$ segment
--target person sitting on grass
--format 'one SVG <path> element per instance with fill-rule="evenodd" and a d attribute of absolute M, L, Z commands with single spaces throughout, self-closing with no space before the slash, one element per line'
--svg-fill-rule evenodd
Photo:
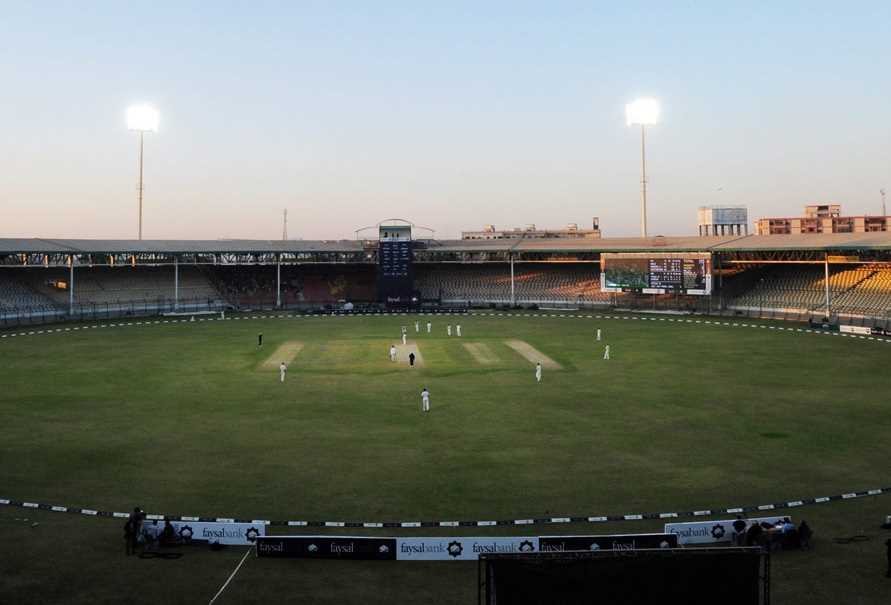
<path fill-rule="evenodd" d="M 761 535 L 763 531 L 762 527 L 756 522 L 751 525 L 747 531 L 745 537 L 745 546 L 760 546 L 760 541 Z"/>
<path fill-rule="evenodd" d="M 159 538 L 159 542 L 161 547 L 173 546 L 176 542 L 176 537 L 174 528 L 168 519 L 165 519 L 164 525 Z"/>
<path fill-rule="evenodd" d="M 143 524 L 143 534 L 144 550 L 155 550 L 158 544 L 162 529 L 158 524 L 157 519 L 153 519 L 151 524 Z"/>
<path fill-rule="evenodd" d="M 733 544 L 736 546 L 743 546 L 745 538 L 747 524 L 740 514 L 732 524 L 734 532 L 733 537 Z"/>

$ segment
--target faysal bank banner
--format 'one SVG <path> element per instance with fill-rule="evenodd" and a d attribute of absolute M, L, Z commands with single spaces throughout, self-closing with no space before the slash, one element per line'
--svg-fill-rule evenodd
<path fill-rule="evenodd" d="M 679 544 L 675 534 L 626 534 L 621 535 L 587 536 L 568 536 L 472 537 L 374 538 L 350 536 L 266 536 L 257 538 L 257 553 L 259 557 L 423 561 L 445 560 L 464 561 L 475 561 L 483 554 L 554 552 L 577 550 L 627 550 L 639 548 L 674 548 Z"/>
<path fill-rule="evenodd" d="M 329 559 L 395 560 L 396 539 L 341 536 L 268 536 L 257 539 L 257 556 L 273 558 L 306 558 Z"/>
<path fill-rule="evenodd" d="M 397 560 L 478 560 L 480 554 L 522 553 L 530 553 L 539 552 L 539 537 L 430 537 L 428 538 L 397 538 Z"/>
<path fill-rule="evenodd" d="M 664 527 L 665 533 L 677 534 L 678 543 L 682 545 L 689 544 L 711 544 L 723 542 L 730 542 L 734 533 L 733 524 L 735 519 L 728 520 L 718 520 L 684 523 L 666 523 Z M 773 525 L 785 518 L 780 516 L 778 517 L 748 518 L 743 519 L 746 523 L 747 530 L 754 523 L 766 522 Z"/>
<path fill-rule="evenodd" d="M 586 551 L 674 548 L 678 546 L 678 536 L 670 533 L 655 533 L 653 534 L 633 534 L 590 536 L 545 536 L 539 537 L 539 547 L 541 552 Z"/>
<path fill-rule="evenodd" d="M 191 522 L 171 521 L 176 536 L 181 540 L 206 541 L 210 543 L 216 542 L 228 545 L 252 545 L 259 537 L 265 536 L 265 524 L 234 523 L 204 522 Z M 159 525 L 163 526 L 163 521 L 159 521 Z"/>

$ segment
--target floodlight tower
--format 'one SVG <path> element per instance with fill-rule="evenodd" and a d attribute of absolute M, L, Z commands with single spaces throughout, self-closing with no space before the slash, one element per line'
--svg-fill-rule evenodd
<path fill-rule="evenodd" d="M 658 101 L 648 98 L 642 98 L 626 105 L 626 115 L 627 125 L 641 125 L 641 163 L 642 167 L 641 188 L 641 234 L 642 238 L 647 238 L 647 190 L 645 148 L 645 126 L 658 123 L 660 108 Z"/>
<path fill-rule="evenodd" d="M 128 130 L 139 132 L 139 176 L 137 193 L 138 195 L 138 239 L 142 241 L 143 189 L 143 137 L 146 132 L 156 132 L 158 128 L 159 118 L 159 112 L 154 108 L 148 105 L 135 105 L 128 108 L 127 113 Z"/>

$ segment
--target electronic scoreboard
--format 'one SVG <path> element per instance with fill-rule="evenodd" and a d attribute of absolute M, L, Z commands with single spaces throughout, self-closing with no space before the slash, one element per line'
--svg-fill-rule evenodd
<path fill-rule="evenodd" d="M 417 297 L 414 291 L 414 282 L 411 225 L 400 225 L 396 226 L 379 226 L 379 244 L 377 290 L 379 301 L 392 305 L 399 306 L 417 304 Z"/>
<path fill-rule="evenodd" d="M 696 295 L 707 295 L 711 293 L 711 268 L 710 255 L 706 253 L 602 253 L 601 258 L 601 292 L 635 292 L 659 294 L 666 293 L 678 293 Z"/>

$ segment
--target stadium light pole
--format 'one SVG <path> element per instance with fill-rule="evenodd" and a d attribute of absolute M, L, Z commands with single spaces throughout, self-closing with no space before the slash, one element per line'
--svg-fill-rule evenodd
<path fill-rule="evenodd" d="M 147 132 L 156 132 L 158 128 L 159 118 L 159 112 L 148 104 L 130 106 L 127 111 L 127 118 L 128 130 L 138 132 L 139 136 L 139 175 L 137 192 L 138 210 L 138 239 L 142 241 L 143 189 L 143 162 L 144 134 Z"/>
<path fill-rule="evenodd" d="M 657 124 L 660 113 L 660 107 L 657 100 L 649 98 L 642 98 L 626 105 L 626 115 L 627 125 L 632 126 L 639 125 L 641 130 L 641 234 L 643 238 L 647 238 L 647 189 L 645 147 L 645 126 Z"/>

